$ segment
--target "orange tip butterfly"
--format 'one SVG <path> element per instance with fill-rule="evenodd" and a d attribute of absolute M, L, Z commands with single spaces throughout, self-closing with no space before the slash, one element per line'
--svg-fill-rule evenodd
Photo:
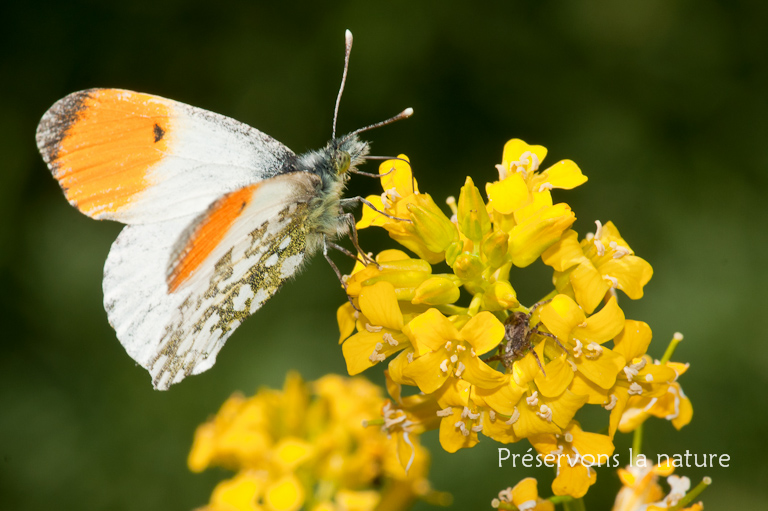
<path fill-rule="evenodd" d="M 335 125 L 347 71 L 353 35 L 347 30 L 344 74 L 334 114 L 333 136 L 324 148 L 298 155 L 273 138 L 231 118 L 157 96 L 116 89 L 92 89 L 73 93 L 55 103 L 42 117 L 36 135 L 38 149 L 71 204 L 90 218 L 113 220 L 126 224 L 111 247 L 103 273 L 104 304 L 109 320 L 127 353 L 150 373 L 154 388 L 164 390 L 190 375 L 211 369 L 223 344 L 245 318 L 259 309 L 302 265 L 307 257 L 320 249 L 327 255 L 328 242 L 350 231 L 349 215 L 343 209 L 362 198 L 341 198 L 350 174 L 367 157 L 369 145 L 357 137 L 360 132 L 412 115 L 411 108 L 384 122 L 336 138 Z"/>

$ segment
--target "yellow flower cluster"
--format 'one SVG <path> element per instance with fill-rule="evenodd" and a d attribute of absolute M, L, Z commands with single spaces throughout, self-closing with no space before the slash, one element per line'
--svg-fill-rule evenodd
<path fill-rule="evenodd" d="M 344 283 L 351 302 L 340 306 L 337 315 L 347 370 L 352 376 L 395 355 L 387 366 L 391 398 L 384 426 L 397 435 L 401 446 L 423 430 L 438 429 L 441 446 L 450 452 L 476 445 L 480 433 L 504 444 L 527 438 L 541 455 L 605 458 L 612 453 L 615 431 L 631 431 L 651 415 L 668 418 L 678 429 L 690 421 L 693 409 L 676 380 L 688 366 L 655 360 L 646 355 L 652 332 L 646 323 L 627 319 L 619 305 L 618 289 L 631 299 L 641 298 L 653 268 L 634 253 L 612 222 L 596 222 L 597 230 L 581 239 L 571 227 L 576 217 L 567 203 L 554 203 L 551 189 L 572 189 L 588 180 L 574 162 L 565 159 L 541 171 L 547 149 L 515 139 L 505 144 L 498 180 L 485 184 L 486 201 L 469 176 L 456 200 L 449 197 L 450 218 L 427 193 L 420 193 L 406 156 L 384 162 L 379 169 L 384 193 L 366 198 L 380 211 L 365 209 L 357 229 L 379 226 L 417 257 L 398 250 L 386 250 L 375 257 L 376 264 L 358 264 Z M 552 289 L 535 304 L 521 305 L 509 275 L 513 267 L 524 268 L 540 259 L 553 269 Z M 561 468 L 552 488 L 556 495 L 583 496 L 595 480 L 594 471 L 576 463 L 572 469 Z M 607 434 L 583 432 L 573 416 L 590 403 L 611 411 Z M 418 388 L 423 394 L 402 398 L 402 385 Z M 449 271 L 434 272 L 436 264 Z"/>
<path fill-rule="evenodd" d="M 618 475 L 623 485 L 617 494 L 612 511 L 662 511 L 670 509 L 681 511 L 702 511 L 704 505 L 700 502 L 687 506 L 711 483 L 711 479 L 705 477 L 703 481 L 692 490 L 689 477 L 672 475 L 675 468 L 670 462 L 649 467 L 633 465 L 618 469 Z M 562 499 L 555 497 L 548 499 L 541 498 L 538 492 L 537 479 L 528 477 L 522 480 L 514 486 L 501 491 L 491 502 L 491 506 L 496 509 L 520 511 L 554 511 L 555 503 L 566 502 L 568 498 Z M 660 477 L 665 477 L 670 490 L 666 494 L 658 481 Z"/>
<path fill-rule="evenodd" d="M 365 427 L 364 420 L 380 414 L 383 399 L 380 388 L 363 379 L 328 375 L 312 383 L 306 383 L 295 372 L 287 376 L 283 390 L 262 389 L 253 397 L 235 395 L 228 399 L 214 418 L 198 427 L 188 462 L 191 471 L 199 472 L 211 466 L 221 466 L 238 472 L 234 477 L 218 484 L 205 511 L 294 511 L 301 509 L 316 511 L 344 511 L 401 510 L 418 498 L 445 504 L 450 496 L 432 490 L 427 479 L 429 456 L 416 437 L 408 439 L 408 448 L 416 453 L 407 473 L 397 459 L 396 440 L 377 427 Z"/>

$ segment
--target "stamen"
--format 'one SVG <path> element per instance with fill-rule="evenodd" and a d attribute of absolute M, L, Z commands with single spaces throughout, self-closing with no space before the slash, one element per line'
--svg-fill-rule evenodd
<path fill-rule="evenodd" d="M 604 405 L 603 408 L 609 411 L 613 409 L 616 405 L 618 401 L 618 397 L 614 394 L 612 394 L 608 397 L 610 397 L 610 401 L 609 403 Z"/>
<path fill-rule="evenodd" d="M 511 502 L 513 498 L 512 489 L 511 487 L 506 488 L 506 489 L 499 492 L 499 499 L 500 499 L 504 502 Z"/>
<path fill-rule="evenodd" d="M 608 281 L 611 283 L 611 287 L 614 289 L 618 288 L 619 284 L 618 279 L 612 276 L 606 274 L 602 276 L 603 279 Z"/>
<path fill-rule="evenodd" d="M 443 373 L 447 373 L 448 371 L 448 359 L 444 359 L 441 363 L 439 367 Z"/>
<path fill-rule="evenodd" d="M 457 215 L 458 210 L 457 209 L 457 204 L 456 200 L 454 196 L 450 196 L 446 199 L 446 203 L 449 207 L 454 215 Z"/>
<path fill-rule="evenodd" d="M 504 423 L 511 426 L 515 424 L 518 420 L 520 416 L 520 414 L 516 407 L 513 407 L 513 412 L 509 419 Z"/>
<path fill-rule="evenodd" d="M 530 154 L 532 162 L 530 168 L 530 170 L 535 172 L 539 169 L 540 163 L 538 157 L 534 152 Z"/>
<path fill-rule="evenodd" d="M 638 383 L 634 382 L 630 385 L 630 387 L 628 393 L 630 395 L 640 395 L 644 392 L 642 388 Z"/>
<path fill-rule="evenodd" d="M 457 344 L 456 348 L 454 349 L 458 352 L 462 352 L 466 351 L 466 347 L 465 346 L 461 344 Z"/>
<path fill-rule="evenodd" d="M 646 382 L 650 382 L 649 383 L 654 381 L 653 375 L 651 373 L 647 373 L 645 378 Z"/>
<path fill-rule="evenodd" d="M 543 183 L 539 186 L 538 191 L 540 193 L 544 191 L 545 190 L 551 190 L 554 188 L 552 184 L 548 182 L 544 182 L 546 183 Z"/>
<path fill-rule="evenodd" d="M 502 181 L 507 177 L 508 173 L 508 169 L 506 168 L 501 164 L 496 164 L 495 167 L 497 170 L 499 174 L 499 181 Z"/>
<path fill-rule="evenodd" d="M 414 352 L 413 351 L 409 351 L 406 356 L 408 363 L 412 363 L 413 361 Z"/>
<path fill-rule="evenodd" d="M 533 407 L 538 406 L 538 391 L 534 391 L 532 395 L 526 398 L 526 401 L 528 405 Z"/>
<path fill-rule="evenodd" d="M 596 226 L 595 238 L 602 238 L 602 224 L 599 220 L 595 220 Z"/>
<path fill-rule="evenodd" d="M 450 357 L 450 359 L 451 363 L 455 364 L 458 360 L 458 356 L 455 354 Z"/>
<path fill-rule="evenodd" d="M 570 432 L 566 432 L 564 435 L 564 437 L 565 441 L 569 443 L 573 442 L 573 436 Z"/>
<path fill-rule="evenodd" d="M 392 346 L 398 346 L 399 342 L 394 338 L 392 334 L 387 332 L 388 333 L 384 333 L 382 337 L 385 342 Z"/>
<path fill-rule="evenodd" d="M 574 348 L 573 349 L 573 354 L 574 358 L 579 358 L 582 354 L 583 343 L 580 340 L 576 339 L 576 344 Z"/>
<path fill-rule="evenodd" d="M 483 430 L 483 426 L 482 424 L 479 424 L 472 426 L 471 429 L 472 432 L 480 432 Z"/>
<path fill-rule="evenodd" d="M 540 410 L 536 412 L 537 417 L 538 416 L 547 422 L 550 423 L 552 422 L 552 410 L 546 405 L 541 405 Z"/>
<path fill-rule="evenodd" d="M 382 205 L 384 209 L 389 209 L 393 206 L 387 195 L 386 191 L 382 193 L 380 197 L 381 197 Z"/>
<path fill-rule="evenodd" d="M 494 410 L 490 409 L 488 414 L 491 422 L 495 422 L 496 418 L 496 414 Z"/>
<path fill-rule="evenodd" d="M 464 372 L 465 368 L 464 364 L 461 361 L 460 363 L 459 361 L 458 366 L 455 372 L 455 376 L 458 378 L 460 378 L 462 373 Z"/>
<path fill-rule="evenodd" d="M 448 407 L 443 409 L 436 412 L 436 415 L 440 417 L 446 417 L 452 415 L 453 412 L 452 407 Z"/>
<path fill-rule="evenodd" d="M 383 327 L 381 326 L 374 326 L 366 322 L 365 327 L 368 332 L 374 333 L 379 332 L 381 331 Z"/>
<path fill-rule="evenodd" d="M 592 352 L 585 355 L 588 359 L 597 359 L 603 353 L 603 349 L 600 345 L 595 342 L 591 342 L 586 348 Z"/>
<path fill-rule="evenodd" d="M 601 240 L 596 236 L 593 240 L 592 240 L 597 250 L 597 252 L 598 256 L 602 257 L 605 253 L 605 248 Z"/>
<path fill-rule="evenodd" d="M 445 345 L 446 352 L 447 351 L 451 351 L 452 347 L 452 345 L 451 341 L 447 341 Z"/>

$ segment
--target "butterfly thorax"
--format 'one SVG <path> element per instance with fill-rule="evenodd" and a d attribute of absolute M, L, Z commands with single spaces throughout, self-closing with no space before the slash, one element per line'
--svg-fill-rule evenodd
<path fill-rule="evenodd" d="M 307 220 L 312 227 L 313 232 L 333 238 L 346 234 L 348 230 L 348 223 L 343 216 L 344 212 L 341 206 L 341 201 L 349 176 L 349 171 L 363 162 L 369 150 L 368 143 L 360 140 L 356 135 L 350 137 L 344 136 L 332 140 L 322 149 L 308 152 L 298 156 L 297 170 L 315 173 L 320 179 L 316 196 L 312 199 L 309 205 L 310 214 Z M 308 250 L 313 251 L 320 247 L 314 245 L 308 239 Z"/>

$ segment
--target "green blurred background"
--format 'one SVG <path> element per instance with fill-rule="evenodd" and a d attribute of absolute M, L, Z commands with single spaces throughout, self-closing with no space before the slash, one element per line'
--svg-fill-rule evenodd
<path fill-rule="evenodd" d="M 674 358 L 693 365 L 681 381 L 695 408 L 693 423 L 679 432 L 661 420 L 646 425 L 646 452 L 729 453 L 731 468 L 679 470 L 695 481 L 708 474 L 715 483 L 703 496 L 708 509 L 764 509 L 768 493 L 766 385 L 768 381 L 765 319 L 768 138 L 768 4 L 764 1 L 651 0 L 459 2 L 273 2 L 149 1 L 5 2 L 0 9 L 0 289 L 2 352 L 0 356 L 0 509 L 183 510 L 204 504 L 223 471 L 194 475 L 184 465 L 193 432 L 235 389 L 250 393 L 262 385 L 279 386 L 289 369 L 298 369 L 309 379 L 346 370 L 337 341 L 334 311 L 345 299 L 330 268 L 319 257 L 230 339 L 213 369 L 165 392 L 153 392 L 147 373 L 130 361 L 109 327 L 101 302 L 102 266 L 120 225 L 90 220 L 69 206 L 37 153 L 33 137 L 39 117 L 56 99 L 88 87 L 117 87 L 158 94 L 233 117 L 270 134 L 298 152 L 322 146 L 330 135 L 333 104 L 341 73 L 344 29 L 352 29 L 356 40 L 338 129 L 348 131 L 413 106 L 414 118 L 367 134 L 376 155 L 409 154 L 422 188 L 438 199 L 457 192 L 469 173 L 479 182 L 493 179 L 504 141 L 515 136 L 550 148 L 549 164 L 567 157 L 578 162 L 590 181 L 574 191 L 554 193 L 575 208 L 579 232 L 593 231 L 595 219 L 614 221 L 636 252 L 651 262 L 656 272 L 641 302 L 621 301 L 629 317 L 648 321 L 656 334 L 650 353 L 658 358 L 675 330 L 686 335 Z M 434 433 L 426 438 L 434 453 L 433 485 L 455 492 L 454 509 L 487 509 L 496 492 L 528 475 L 540 476 L 542 494 L 549 495 L 550 472 L 496 467 L 496 444 L 485 437 L 476 448 L 450 456 L 440 449 Z M 550 271 L 539 263 L 513 274 L 522 302 L 530 303 L 550 289 Z M 614 470 L 602 469 L 587 499 L 588 509 L 608 509 L 619 484 Z M 380 231 L 365 233 L 362 242 L 371 251 L 394 245 Z M 380 193 L 378 182 L 356 177 L 350 194 Z M 628 441 L 622 437 L 617 448 L 626 462 Z M 529 447 L 525 442 L 511 447 L 520 453 Z M 381 382 L 378 367 L 368 375 Z"/>

